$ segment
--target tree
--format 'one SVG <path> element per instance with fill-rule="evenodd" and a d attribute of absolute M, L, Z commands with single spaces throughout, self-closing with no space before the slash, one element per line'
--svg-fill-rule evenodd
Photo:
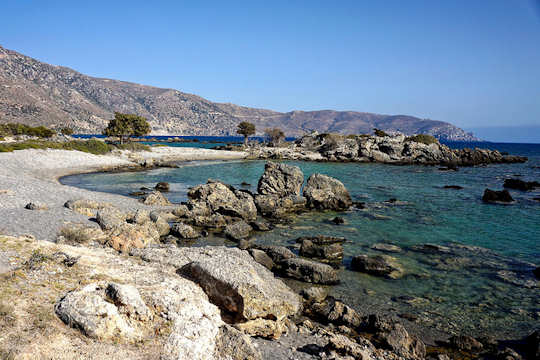
<path fill-rule="evenodd" d="M 244 136 L 244 145 L 247 146 L 248 138 L 250 135 L 254 135 L 256 130 L 255 125 L 249 122 L 242 122 L 238 124 L 237 133 Z"/>
<path fill-rule="evenodd" d="M 281 129 L 277 128 L 267 128 L 266 130 L 265 128 L 265 133 L 268 138 L 270 143 L 274 146 L 279 145 L 284 138 L 285 138 L 285 134 L 284 133 Z"/>
<path fill-rule="evenodd" d="M 112 136 L 119 137 L 121 143 L 134 136 L 138 137 L 148 135 L 151 129 L 149 124 L 145 118 L 134 114 L 126 114 L 115 112 L 115 118 L 109 122 L 108 126 L 104 129 L 103 134 L 107 136 Z"/>
<path fill-rule="evenodd" d="M 66 127 L 64 127 L 60 129 L 61 134 L 68 136 L 70 136 L 74 134 L 74 132 L 72 128 Z"/>

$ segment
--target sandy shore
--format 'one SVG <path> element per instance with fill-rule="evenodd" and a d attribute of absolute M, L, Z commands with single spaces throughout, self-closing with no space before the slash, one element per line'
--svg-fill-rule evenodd
<path fill-rule="evenodd" d="M 113 194 L 94 192 L 60 184 L 58 178 L 70 174 L 135 167 L 145 161 L 156 161 L 165 162 L 199 160 L 228 160 L 245 158 L 247 153 L 239 152 L 220 151 L 208 149 L 177 147 L 158 147 L 149 152 L 135 152 L 123 151 L 108 155 L 94 155 L 77 151 L 55 150 L 21 150 L 8 153 L 0 153 L 0 234 L 17 235 L 29 234 L 43 240 L 54 240 L 59 230 L 65 222 L 88 222 L 88 218 L 71 211 L 63 206 L 66 201 L 72 199 L 85 198 L 113 203 L 119 207 L 129 210 L 140 208 L 152 209 L 140 203 L 135 199 Z M 28 210 L 23 207 L 30 202 L 48 205 L 49 210 Z"/>

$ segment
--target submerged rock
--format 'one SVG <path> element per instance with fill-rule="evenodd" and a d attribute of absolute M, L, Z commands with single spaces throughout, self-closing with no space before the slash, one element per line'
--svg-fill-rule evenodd
<path fill-rule="evenodd" d="M 377 276 L 382 276 L 393 279 L 397 279 L 403 275 L 403 270 L 397 262 L 395 258 L 385 255 L 377 255 L 373 256 L 363 255 L 354 256 L 351 262 L 351 268 L 352 270 L 366 273 Z"/>
<path fill-rule="evenodd" d="M 394 253 L 398 253 L 402 251 L 402 249 L 398 246 L 392 244 L 384 243 L 376 243 L 371 246 L 372 247 L 370 248 L 378 251 Z"/>
<path fill-rule="evenodd" d="M 444 189 L 450 189 L 459 190 L 463 189 L 463 187 L 458 185 L 448 185 L 444 186 Z"/>
<path fill-rule="evenodd" d="M 540 183 L 536 181 L 527 182 L 519 179 L 515 179 L 511 178 L 509 179 L 505 179 L 503 186 L 503 187 L 513 189 L 524 191 L 528 191 L 533 190 L 537 188 L 540 188 Z"/>
<path fill-rule="evenodd" d="M 154 188 L 154 189 L 160 192 L 169 192 L 170 188 L 170 187 L 169 183 L 165 182 L 158 182 Z"/>
<path fill-rule="evenodd" d="M 259 180 L 257 189 L 259 194 L 264 195 L 271 195 L 280 197 L 293 196 L 299 196 L 302 185 L 304 181 L 304 176 L 299 167 L 281 163 L 267 162 L 265 166 L 265 170 L 262 176 Z"/>
<path fill-rule="evenodd" d="M 514 201 L 514 200 L 508 191 L 509 190 L 496 191 L 488 189 L 485 189 L 482 199 L 484 202 L 491 203 L 510 203 Z"/>
<path fill-rule="evenodd" d="M 303 194 L 306 198 L 308 207 L 314 208 L 320 210 L 346 210 L 351 207 L 352 201 L 349 193 L 343 184 L 338 180 L 322 174 L 314 174 L 309 177 L 303 192 Z"/>
<path fill-rule="evenodd" d="M 342 244 L 338 242 L 329 244 L 318 244 L 308 239 L 304 239 L 301 243 L 300 252 L 299 250 L 300 255 L 305 257 L 316 258 L 324 260 L 331 262 L 341 261 L 343 258 L 343 248 Z"/>

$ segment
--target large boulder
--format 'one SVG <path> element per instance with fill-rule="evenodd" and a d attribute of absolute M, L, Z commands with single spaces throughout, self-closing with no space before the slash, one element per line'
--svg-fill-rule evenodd
<path fill-rule="evenodd" d="M 265 166 L 265 170 L 258 183 L 258 193 L 264 195 L 272 195 L 282 197 L 292 195 L 296 196 L 300 195 L 300 191 L 305 177 L 299 167 L 281 163 L 267 162 Z"/>
<path fill-rule="evenodd" d="M 104 230 L 110 230 L 125 223 L 128 217 L 128 214 L 114 207 L 108 207 L 110 208 L 105 208 L 98 210 L 96 216 L 96 220 L 100 226 Z"/>
<path fill-rule="evenodd" d="M 283 321 L 289 316 L 297 314 L 301 309 L 301 302 L 299 296 L 291 291 L 283 282 L 274 278 L 273 274 L 267 269 L 254 261 L 247 252 L 237 249 L 228 249 L 224 251 L 215 251 L 197 254 L 194 250 L 189 258 L 193 260 L 180 268 L 179 272 L 201 286 L 211 301 L 219 307 L 232 324 L 236 324 L 244 331 L 252 335 L 276 338 L 280 336 L 284 328 Z"/>
<path fill-rule="evenodd" d="M 340 262 L 343 258 L 343 248 L 342 244 L 338 242 L 334 243 L 326 244 L 321 244 L 309 239 L 302 239 L 299 254 L 305 257 L 316 258 L 326 262 Z"/>
<path fill-rule="evenodd" d="M 89 245 L 93 243 L 100 244 L 104 244 L 107 240 L 107 235 L 98 227 L 84 224 L 76 223 L 67 223 L 60 229 L 57 240 L 58 243 L 63 243 L 73 245 Z"/>
<path fill-rule="evenodd" d="M 241 218 L 247 221 L 252 221 L 256 220 L 257 214 L 257 209 L 251 195 L 244 191 L 236 190 L 231 186 L 218 182 L 209 182 L 209 183 L 196 186 L 192 188 L 188 191 L 188 196 L 191 201 L 187 204 L 192 215 L 210 216 L 212 214 L 220 214 L 226 216 Z"/>
<path fill-rule="evenodd" d="M 336 270 L 329 265 L 296 257 L 287 259 L 280 263 L 282 270 L 284 276 L 311 283 L 330 285 L 339 283 L 339 279 Z"/>
<path fill-rule="evenodd" d="M 133 248 L 143 248 L 152 243 L 158 243 L 160 238 L 159 233 L 153 224 L 147 223 L 142 225 L 134 224 L 124 223 L 111 229 L 108 234 L 108 244 L 117 251 L 124 252 L 128 252 Z"/>
<path fill-rule="evenodd" d="M 309 207 L 321 210 L 346 210 L 353 204 L 349 193 L 343 184 L 338 180 L 322 174 L 314 174 L 309 177 L 306 185 L 302 194 L 306 197 L 308 206 Z"/>
<path fill-rule="evenodd" d="M 381 276 L 393 279 L 400 278 L 403 274 L 403 269 L 397 262 L 395 258 L 385 255 L 375 255 L 373 256 L 363 255 L 354 256 L 351 262 L 351 270 L 358 271 L 377 276 Z"/>
<path fill-rule="evenodd" d="M 59 301 L 55 307 L 55 311 L 59 318 L 65 323 L 73 327 L 81 330 L 85 335 L 102 340 L 116 339 L 122 341 L 133 341 L 141 338 L 141 334 L 139 330 L 132 326 L 128 320 L 129 316 L 123 316 L 114 302 L 107 298 L 105 290 L 106 286 L 94 283 L 86 286 L 79 290 L 70 292 Z"/>
<path fill-rule="evenodd" d="M 83 215 L 91 217 L 96 216 L 98 210 L 101 209 L 112 207 L 112 204 L 104 202 L 100 202 L 92 200 L 86 199 L 75 199 L 73 200 L 69 200 L 63 205 L 67 208 Z"/>

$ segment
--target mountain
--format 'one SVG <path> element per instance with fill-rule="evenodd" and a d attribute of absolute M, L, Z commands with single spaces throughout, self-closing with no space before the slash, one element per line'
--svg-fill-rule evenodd
<path fill-rule="evenodd" d="M 17 122 L 33 125 L 44 125 L 53 128 L 70 127 L 79 133 L 100 133 L 115 112 L 134 113 L 146 117 L 152 125 L 152 134 L 183 135 L 235 135 L 237 124 L 241 121 L 254 122 L 259 132 L 268 127 L 280 127 L 288 136 L 297 136 L 311 131 L 348 133 L 371 133 L 375 127 L 387 131 L 399 131 L 406 134 L 427 133 L 444 140 L 476 141 L 473 135 L 449 123 L 403 115 L 385 115 L 348 111 L 295 111 L 284 113 L 269 110 L 252 108 L 225 103 L 215 103 L 198 96 L 171 89 L 165 89 L 116 80 L 91 77 L 65 67 L 47 64 L 0 46 L 0 123 Z"/>

